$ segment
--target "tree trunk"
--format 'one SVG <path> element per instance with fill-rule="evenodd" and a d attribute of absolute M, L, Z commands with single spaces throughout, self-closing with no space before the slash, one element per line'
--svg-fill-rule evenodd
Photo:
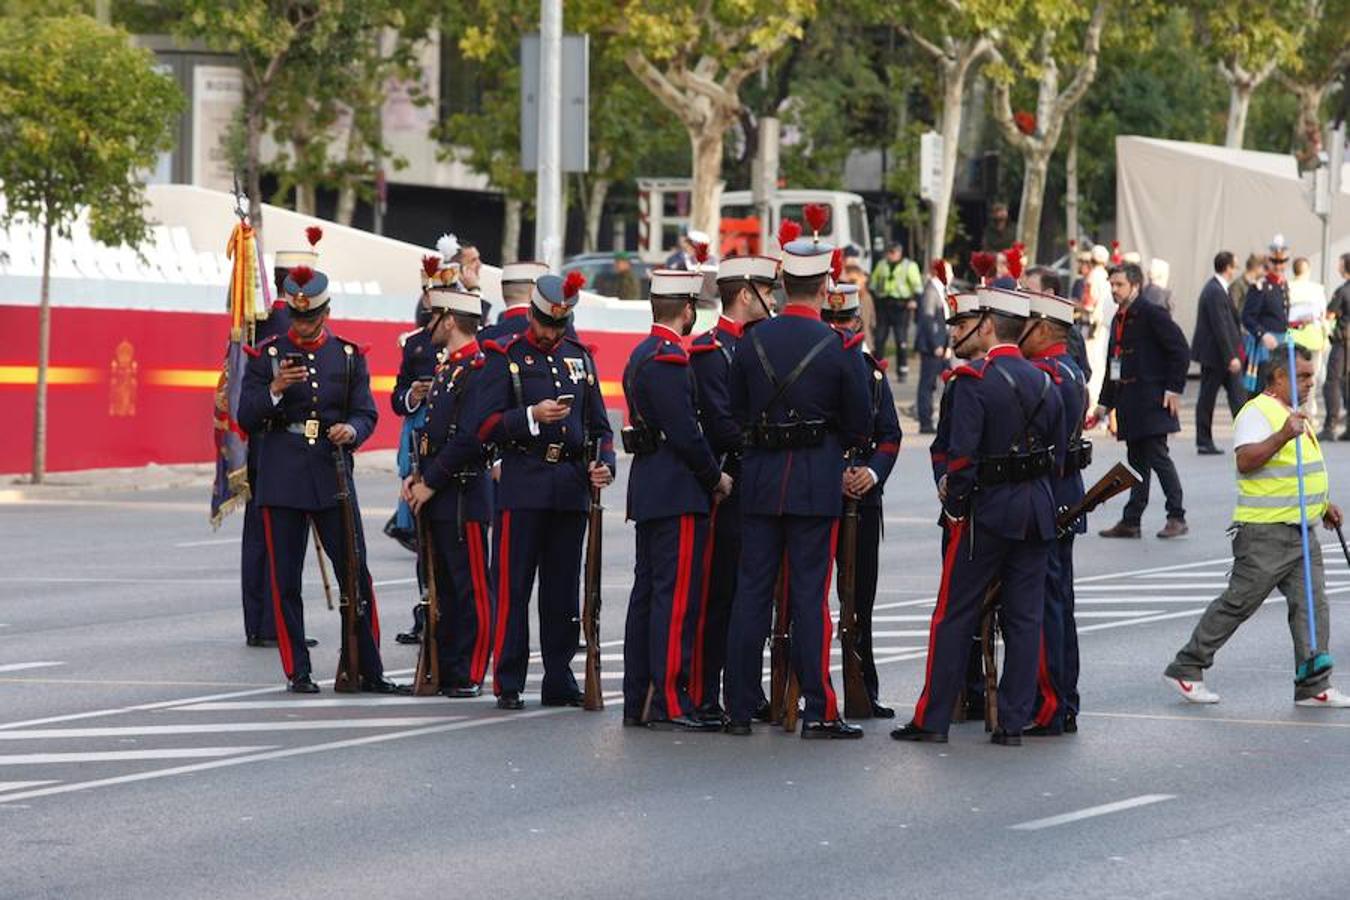
<path fill-rule="evenodd" d="M 585 213 L 585 231 L 583 248 L 585 252 L 594 252 L 598 247 L 598 241 L 605 201 L 609 189 L 612 183 L 611 179 L 598 177 L 591 182 L 589 189 L 589 196 Z"/>
<path fill-rule="evenodd" d="M 353 113 L 351 124 L 349 128 L 342 182 L 340 186 L 335 219 L 339 224 L 350 227 L 353 221 L 357 203 L 358 166 L 363 156 L 361 129 L 357 127 L 357 116 Z"/>
<path fill-rule="evenodd" d="M 517 262 L 519 258 L 519 247 L 522 219 L 523 203 L 520 199 L 507 198 L 505 205 L 505 212 L 503 226 L 501 254 L 502 265 Z"/>
<path fill-rule="evenodd" d="M 1255 85 L 1242 78 L 1237 78 L 1230 81 L 1230 100 L 1225 141 L 1225 148 L 1242 148 L 1244 140 L 1247 115 L 1251 98 Z"/>
<path fill-rule="evenodd" d="M 31 480 L 35 485 L 44 481 L 46 466 L 47 410 L 47 394 L 50 347 L 50 277 L 53 228 L 50 205 L 44 213 L 44 238 L 39 313 L 38 357 L 35 390 L 35 407 L 33 453 Z"/>
<path fill-rule="evenodd" d="M 718 203 L 725 130 L 725 122 L 721 117 L 713 116 L 699 126 L 689 126 L 688 131 L 691 143 L 693 183 L 691 194 L 690 228 L 702 230 L 710 236 L 714 253 L 720 254 L 720 211 Z"/>
<path fill-rule="evenodd" d="M 261 180 L 261 144 L 263 128 L 262 102 L 260 98 L 254 97 L 248 110 L 245 121 L 246 133 L 246 178 L 249 201 L 249 222 L 258 233 L 261 241 L 262 217 Z"/>
<path fill-rule="evenodd" d="M 1030 265 L 1037 259 L 1037 248 L 1049 162 L 1052 150 L 1041 149 L 1024 155 L 1024 168 L 1023 187 L 1020 205 L 1020 218 L 1018 225 L 1019 240 L 1024 244 L 1024 257 Z"/>
<path fill-rule="evenodd" d="M 316 209 L 316 192 L 313 184 L 297 182 L 295 189 L 295 211 L 300 214 L 313 217 Z"/>
<path fill-rule="evenodd" d="M 1079 214 L 1078 149 L 1078 115 L 1072 113 L 1069 123 L 1068 146 L 1066 156 L 1066 180 L 1065 203 L 1067 240 L 1070 246 L 1076 247 L 1078 242 Z M 1069 268 L 1073 268 L 1072 259 Z"/>
<path fill-rule="evenodd" d="M 943 255 L 945 248 L 945 238 L 954 187 L 955 170 L 958 157 L 965 69 L 943 64 L 942 69 L 942 92 L 943 96 L 940 127 L 943 140 L 942 171 L 938 192 L 932 201 L 929 246 L 930 250 L 929 261 L 935 260 Z"/>

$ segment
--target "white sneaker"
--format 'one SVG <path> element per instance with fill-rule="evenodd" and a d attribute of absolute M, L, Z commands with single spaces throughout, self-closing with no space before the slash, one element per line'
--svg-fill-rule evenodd
<path fill-rule="evenodd" d="M 1164 681 L 1187 702 L 1199 704 L 1214 704 L 1220 702 L 1220 696 L 1206 688 L 1203 681 L 1190 681 L 1183 679 L 1164 676 Z"/>
<path fill-rule="evenodd" d="M 1296 701 L 1295 705 L 1300 707 L 1319 708 L 1350 708 L 1350 696 L 1343 693 L 1333 687 L 1328 687 L 1325 691 L 1315 696 Z"/>

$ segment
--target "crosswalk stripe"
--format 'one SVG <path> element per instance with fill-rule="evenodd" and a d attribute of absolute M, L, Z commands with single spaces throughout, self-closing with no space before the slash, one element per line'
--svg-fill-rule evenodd
<path fill-rule="evenodd" d="M 926 629 L 924 630 L 874 630 L 872 634 L 873 638 L 927 638 L 930 632 Z"/>
<path fill-rule="evenodd" d="M 264 710 L 290 710 L 349 707 L 374 707 L 435 704 L 435 697 L 390 696 L 384 697 L 355 696 L 340 698 L 205 702 L 168 708 L 157 712 L 202 712 Z"/>
<path fill-rule="evenodd" d="M 59 783 L 54 780 L 38 780 L 36 781 L 0 781 L 0 792 L 40 786 L 50 784 Z"/>
<path fill-rule="evenodd" d="M 1215 594 L 1153 596 L 1119 597 L 1080 596 L 1075 598 L 1075 606 L 1100 605 L 1124 605 L 1183 604 L 1207 603 L 1214 598 Z"/>
<path fill-rule="evenodd" d="M 1106 610 L 1075 610 L 1076 619 L 1085 619 L 1096 618 L 1100 619 L 1121 618 L 1130 618 L 1154 615 L 1163 612 L 1160 610 L 1118 610 L 1114 611 Z"/>
<path fill-rule="evenodd" d="M 65 665 L 61 662 L 51 661 L 34 661 L 36 662 L 16 663 L 0 665 L 0 672 L 12 672 L 43 668 L 55 667 Z"/>
<path fill-rule="evenodd" d="M 230 747 L 167 748 L 163 749 L 127 750 L 0 755 L 0 768 L 12 765 L 42 765 L 74 763 L 116 762 L 167 759 L 210 759 L 270 750 L 274 746 L 236 746 Z M 19 799 L 15 797 L 5 797 L 5 801 Z"/>
<path fill-rule="evenodd" d="M 432 716 L 428 717 L 382 717 L 322 720 L 215 723 L 78 728 L 15 730 L 0 732 L 0 741 L 21 740 L 156 736 L 225 733 L 390 728 L 434 725 L 465 718 L 461 716 Z"/>

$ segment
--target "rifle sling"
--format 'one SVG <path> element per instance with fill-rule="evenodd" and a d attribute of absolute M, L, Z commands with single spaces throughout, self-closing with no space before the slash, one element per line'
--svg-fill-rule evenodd
<path fill-rule="evenodd" d="M 765 417 L 774 404 L 784 397 L 789 388 L 803 375 L 810 364 L 831 342 L 838 339 L 833 331 L 823 336 L 799 361 L 783 381 L 779 382 L 758 335 L 752 331 L 750 335 L 750 340 L 756 352 L 766 376 L 775 390 L 763 408 L 751 419 L 759 419 Z"/>

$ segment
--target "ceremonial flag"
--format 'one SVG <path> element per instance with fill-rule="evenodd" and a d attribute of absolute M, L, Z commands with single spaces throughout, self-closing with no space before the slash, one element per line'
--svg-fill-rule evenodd
<path fill-rule="evenodd" d="M 246 358 L 243 348 L 252 338 L 254 324 L 270 307 L 269 285 L 263 269 L 263 260 L 254 229 L 242 219 L 234 225 L 225 253 L 233 262 L 227 297 L 230 320 L 229 339 L 215 395 L 214 426 L 214 442 L 216 449 L 216 474 L 211 499 L 210 521 L 213 527 L 219 527 L 223 518 L 240 505 L 249 502 L 250 492 L 247 477 L 248 435 L 238 426 L 237 413 Z"/>

